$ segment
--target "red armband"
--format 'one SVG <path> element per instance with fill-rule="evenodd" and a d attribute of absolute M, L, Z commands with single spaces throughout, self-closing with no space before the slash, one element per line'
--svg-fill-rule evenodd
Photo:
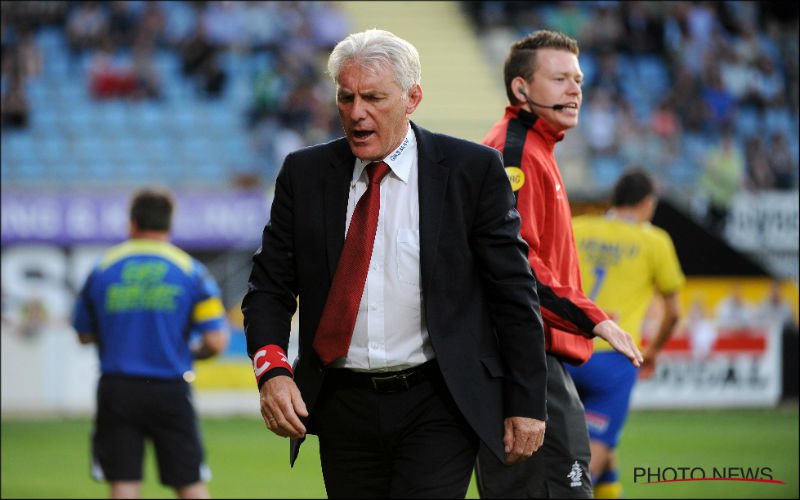
<path fill-rule="evenodd" d="M 276 345 L 268 345 L 259 349 L 253 356 L 253 368 L 257 383 L 267 371 L 277 368 L 286 368 L 292 374 L 292 368 L 288 361 L 285 351 L 280 347 Z"/>

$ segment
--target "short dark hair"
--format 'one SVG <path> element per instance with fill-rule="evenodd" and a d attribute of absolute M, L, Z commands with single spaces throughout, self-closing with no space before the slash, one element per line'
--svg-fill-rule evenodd
<path fill-rule="evenodd" d="M 130 208 L 130 220 L 135 223 L 139 230 L 164 231 L 170 231 L 174 202 L 173 196 L 169 189 L 157 187 L 148 187 L 137 190 L 132 196 Z"/>
<path fill-rule="evenodd" d="M 504 79 L 509 102 L 513 104 L 517 101 L 511 88 L 511 81 L 519 75 L 527 81 L 532 80 L 536 67 L 536 54 L 538 49 L 548 48 L 567 51 L 579 56 L 579 48 L 576 40 L 562 33 L 548 30 L 538 30 L 513 43 L 504 64 Z"/>
<path fill-rule="evenodd" d="M 634 167 L 625 171 L 615 184 L 612 192 L 611 201 L 612 206 L 617 207 L 624 207 L 635 206 L 648 196 L 654 194 L 655 190 L 653 181 L 649 174 L 643 169 L 638 167 Z"/>

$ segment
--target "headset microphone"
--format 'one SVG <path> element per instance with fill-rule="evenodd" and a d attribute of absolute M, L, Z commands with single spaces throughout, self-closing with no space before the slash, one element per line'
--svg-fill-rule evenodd
<path fill-rule="evenodd" d="M 557 111 L 565 108 L 565 105 L 560 104 L 556 104 L 551 106 L 548 106 L 536 103 L 531 100 L 530 99 L 527 94 L 522 87 L 518 87 L 517 89 L 525 98 L 527 102 L 531 107 L 535 106 L 543 108 L 552 109 Z"/>

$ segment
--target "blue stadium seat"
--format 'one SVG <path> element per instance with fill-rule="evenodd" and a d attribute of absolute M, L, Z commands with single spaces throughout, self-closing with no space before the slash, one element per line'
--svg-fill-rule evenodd
<path fill-rule="evenodd" d="M 15 175 L 15 180 L 27 185 L 36 183 L 46 179 L 46 171 L 44 163 L 39 159 L 29 155 L 24 155 L 10 159 L 10 164 Z"/>
<path fill-rule="evenodd" d="M 704 169 L 704 162 L 707 155 L 710 144 L 709 140 L 701 134 L 687 132 L 684 135 L 681 148 L 680 157 L 686 159 L 686 168 L 692 167 L 697 174 Z"/>
<path fill-rule="evenodd" d="M 196 104 L 192 105 L 188 104 L 177 106 L 168 116 L 167 120 L 173 124 L 178 128 L 185 130 L 191 130 L 196 124 L 196 112 L 195 108 Z"/>
<path fill-rule="evenodd" d="M 141 155 L 146 158 L 152 161 L 162 163 L 167 161 L 174 155 L 173 148 L 174 141 L 165 135 L 163 134 L 157 134 L 147 138 L 141 137 L 139 142 L 142 147 Z"/>
<path fill-rule="evenodd" d="M 639 55 L 632 58 L 632 62 L 641 85 L 647 89 L 651 95 L 662 95 L 667 91 L 670 86 L 669 70 L 661 57 L 653 55 Z"/>
<path fill-rule="evenodd" d="M 594 80 L 597 69 L 597 62 L 596 57 L 592 54 L 588 52 L 581 52 L 579 56 L 579 62 L 581 70 L 584 75 L 584 82 L 590 82 Z"/>
<path fill-rule="evenodd" d="M 29 162 L 38 162 L 40 159 L 37 146 L 31 133 L 23 131 L 3 132 L 4 143 L 3 141 L 3 156 L 7 156 L 12 162 L 22 161 Z"/>
<path fill-rule="evenodd" d="M 5 155 L 0 155 L 0 182 L 4 184 L 11 179 L 12 179 L 13 175 L 11 171 L 11 164 Z"/>
<path fill-rule="evenodd" d="M 701 171 L 701 167 L 696 160 L 684 155 L 679 155 L 672 161 L 663 167 L 669 183 L 677 188 L 691 188 L 697 181 Z"/>
<path fill-rule="evenodd" d="M 787 136 L 797 134 L 794 130 L 794 121 L 789 110 L 784 107 L 774 107 L 767 109 L 764 113 L 764 123 L 767 133 L 780 132 Z"/>
<path fill-rule="evenodd" d="M 37 144 L 41 157 L 49 164 L 54 165 L 66 158 L 69 152 L 68 142 L 64 136 L 60 134 L 46 134 Z"/>
<path fill-rule="evenodd" d="M 153 65 L 158 74 L 161 78 L 170 78 L 179 76 L 180 70 L 180 59 L 174 54 L 166 50 L 157 50 L 153 57 Z"/>
<path fill-rule="evenodd" d="M 128 110 L 128 116 L 132 127 L 138 130 L 145 130 L 154 127 L 159 128 L 162 123 L 163 112 L 158 104 L 148 101 L 131 103 Z"/>
<path fill-rule="evenodd" d="M 100 186 L 105 185 L 116 179 L 125 178 L 124 167 L 121 167 L 118 162 L 109 157 L 103 157 L 97 156 L 88 158 L 82 165 L 81 170 L 83 174 L 83 178 L 81 182 L 86 182 L 91 184 Z"/>
<path fill-rule="evenodd" d="M 762 127 L 760 112 L 753 106 L 741 106 L 739 109 L 735 119 L 735 126 L 736 134 L 741 138 L 746 138 L 758 134 Z"/>
<path fill-rule="evenodd" d="M 97 105 L 98 112 L 97 116 L 100 120 L 104 131 L 111 134 L 125 134 L 129 132 L 130 128 L 130 111 L 131 105 L 123 101 L 117 100 L 111 100 Z"/>
<path fill-rule="evenodd" d="M 592 177 L 598 189 L 606 191 L 612 187 L 614 183 L 622 172 L 624 168 L 623 163 L 616 156 L 608 155 L 597 155 L 590 161 L 590 169 L 592 173 Z"/>
<path fill-rule="evenodd" d="M 65 186 L 80 185 L 87 174 L 82 170 L 84 163 L 75 159 L 73 156 L 65 156 L 52 165 L 48 173 L 49 180 L 61 186 Z"/>
<path fill-rule="evenodd" d="M 110 156 L 109 151 L 109 145 L 107 141 L 102 139 L 96 135 L 87 135 L 77 139 L 72 143 L 71 152 L 71 157 L 80 162 L 87 161 L 91 161 L 97 159 L 106 159 Z"/>
<path fill-rule="evenodd" d="M 48 134 L 55 135 L 63 135 L 63 121 L 56 110 L 50 106 L 45 105 L 33 107 L 34 111 L 31 115 L 31 127 Z M 45 98 L 31 98 L 32 103 L 46 102 Z"/>

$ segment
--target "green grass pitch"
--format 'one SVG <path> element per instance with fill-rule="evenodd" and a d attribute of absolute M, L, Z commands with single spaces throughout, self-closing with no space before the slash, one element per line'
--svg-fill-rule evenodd
<path fill-rule="evenodd" d="M 632 411 L 620 447 L 620 475 L 627 498 L 798 498 L 798 408 L 795 404 L 774 409 L 746 410 L 666 411 Z M 288 441 L 271 434 L 259 419 L 207 417 L 201 421 L 208 457 L 213 474 L 210 489 L 214 498 L 325 498 L 325 492 L 318 459 L 316 437 L 310 436 L 294 468 L 288 467 Z M 89 476 L 89 437 L 92 423 L 86 418 L 48 419 L 6 418 L 2 419 L 2 498 L 106 498 L 107 485 L 93 482 Z M 724 481 L 684 482 L 649 484 L 633 480 L 636 467 L 662 468 L 699 467 L 711 473 L 712 468 L 769 468 L 773 478 L 786 484 Z M 173 492 L 159 485 L 152 449 L 148 449 L 142 493 L 142 498 L 171 498 Z M 466 498 L 479 498 L 473 480 Z"/>

